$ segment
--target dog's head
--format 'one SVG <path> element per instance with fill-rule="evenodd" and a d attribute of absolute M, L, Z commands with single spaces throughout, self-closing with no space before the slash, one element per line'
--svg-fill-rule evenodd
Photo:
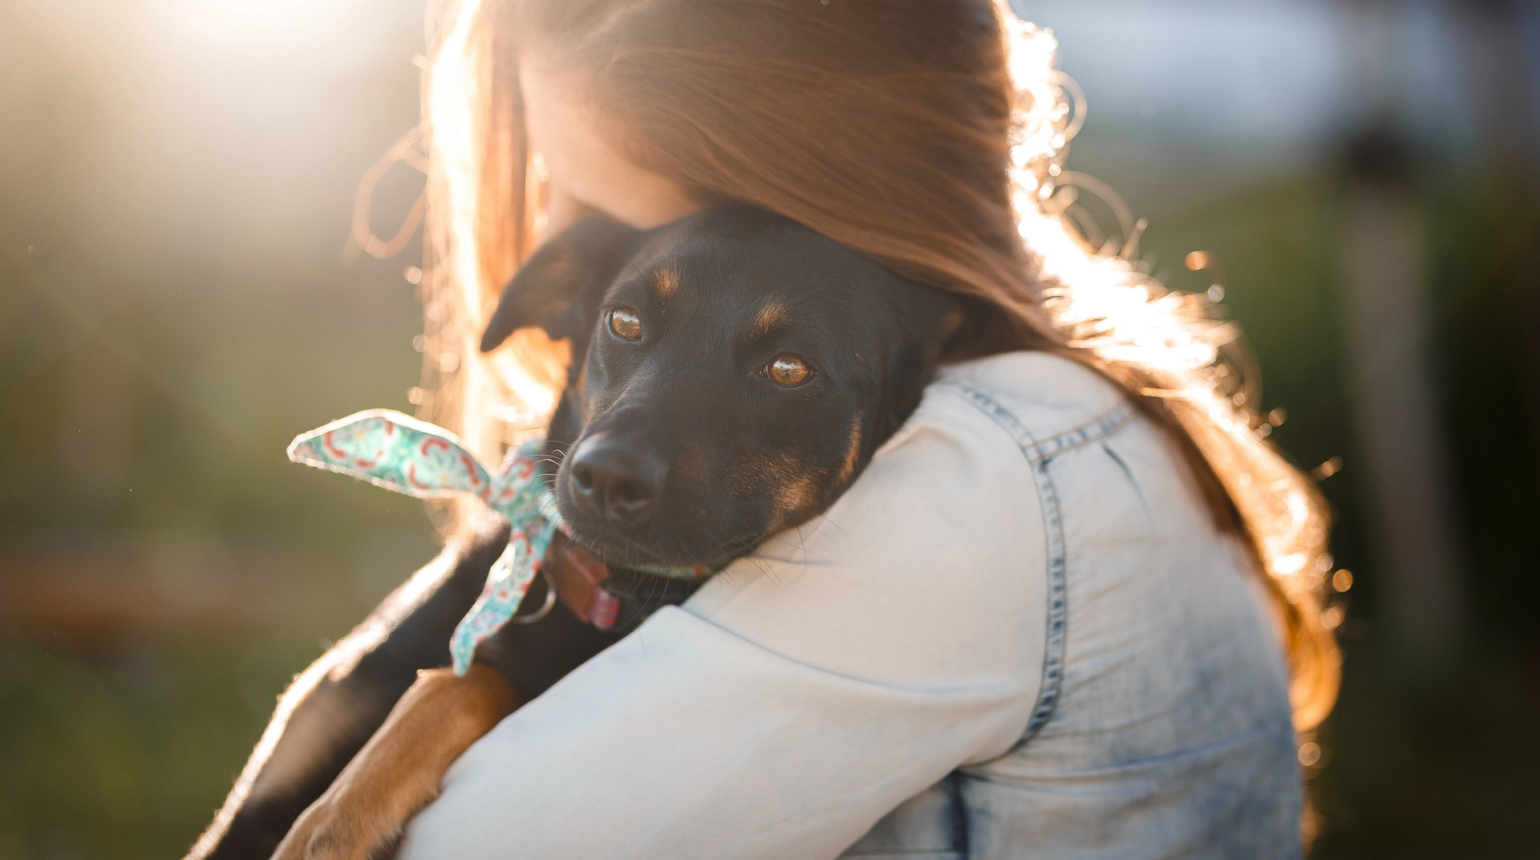
<path fill-rule="evenodd" d="M 545 244 L 511 280 L 483 337 L 482 350 L 494 348 L 519 327 L 540 326 L 554 339 L 571 338 L 574 359 L 568 386 L 550 429 L 555 448 L 566 453 L 555 476 L 557 503 L 575 538 L 613 565 L 717 565 L 747 553 L 768 535 L 811 519 L 832 504 L 915 407 L 961 311 L 947 294 L 904 278 L 815 232 L 762 210 L 735 206 L 713 209 L 644 233 L 602 219 L 582 222 Z"/>

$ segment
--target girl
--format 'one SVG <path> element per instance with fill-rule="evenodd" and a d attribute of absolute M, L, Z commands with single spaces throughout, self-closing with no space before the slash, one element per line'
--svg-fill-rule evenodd
<path fill-rule="evenodd" d="M 431 155 L 426 417 L 455 428 L 488 459 L 542 417 L 568 355 L 531 329 L 485 358 L 475 344 L 499 288 L 540 240 L 591 214 L 647 229 L 722 201 L 746 201 L 794 219 L 904 274 L 961 295 L 971 311 L 966 337 L 912 418 L 817 527 L 766 545 L 503 721 L 447 772 L 442 795 L 409 827 L 401 857 L 867 857 L 1298 856 L 1301 800 L 1295 736 L 1322 721 L 1337 694 L 1338 651 L 1320 616 L 1327 514 L 1310 481 L 1272 450 L 1220 348 L 1235 333 L 1204 318 L 1200 298 L 1167 292 L 1112 249 L 1093 249 L 1065 216 L 1061 164 L 1075 122 L 1052 67 L 1052 35 L 1016 20 L 1002 1 L 974 0 L 461 0 L 444 11 L 427 72 L 425 108 Z"/>

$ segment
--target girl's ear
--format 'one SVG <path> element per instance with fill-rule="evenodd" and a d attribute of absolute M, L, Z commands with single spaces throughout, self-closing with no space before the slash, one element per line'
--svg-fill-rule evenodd
<path fill-rule="evenodd" d="M 635 254 L 642 232 L 607 219 L 585 219 L 553 238 L 522 265 L 504 289 L 499 302 L 479 342 L 482 353 L 492 351 L 518 329 L 530 326 L 540 326 L 554 340 L 571 338 L 573 356 L 579 359 L 585 352 L 597 318 L 599 303 L 621 267 Z"/>

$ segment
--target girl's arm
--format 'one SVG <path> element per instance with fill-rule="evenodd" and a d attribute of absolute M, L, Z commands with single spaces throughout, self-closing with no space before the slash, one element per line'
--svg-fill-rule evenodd
<path fill-rule="evenodd" d="M 770 858 L 834 857 L 892 809 L 962 765 L 1003 754 L 1019 739 L 1037 702 L 1042 677 L 1047 611 L 1046 528 L 1030 465 L 1009 436 L 960 397 L 933 389 L 918 412 L 825 518 L 775 538 L 710 581 L 682 607 L 667 608 L 507 719 L 464 754 L 445 776 L 442 796 L 413 821 L 399 856 L 406 860 L 443 857 Z"/>

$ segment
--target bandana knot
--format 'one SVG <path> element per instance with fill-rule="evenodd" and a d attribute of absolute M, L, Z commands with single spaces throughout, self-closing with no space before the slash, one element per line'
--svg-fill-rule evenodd
<path fill-rule="evenodd" d="M 557 529 L 565 529 L 548 483 L 538 467 L 544 440 L 533 440 L 511 450 L 501 469 L 494 473 L 485 468 L 457 437 L 445 429 L 390 410 L 369 410 L 343 418 L 297 437 L 288 448 L 289 460 L 363 479 L 378 486 L 418 498 L 444 498 L 466 493 L 477 497 L 511 524 L 509 543 L 492 566 L 482 593 L 455 629 L 450 642 L 454 672 L 462 676 L 469 668 L 477 646 L 497 632 L 512 618 L 544 562 L 546 551 Z"/>

